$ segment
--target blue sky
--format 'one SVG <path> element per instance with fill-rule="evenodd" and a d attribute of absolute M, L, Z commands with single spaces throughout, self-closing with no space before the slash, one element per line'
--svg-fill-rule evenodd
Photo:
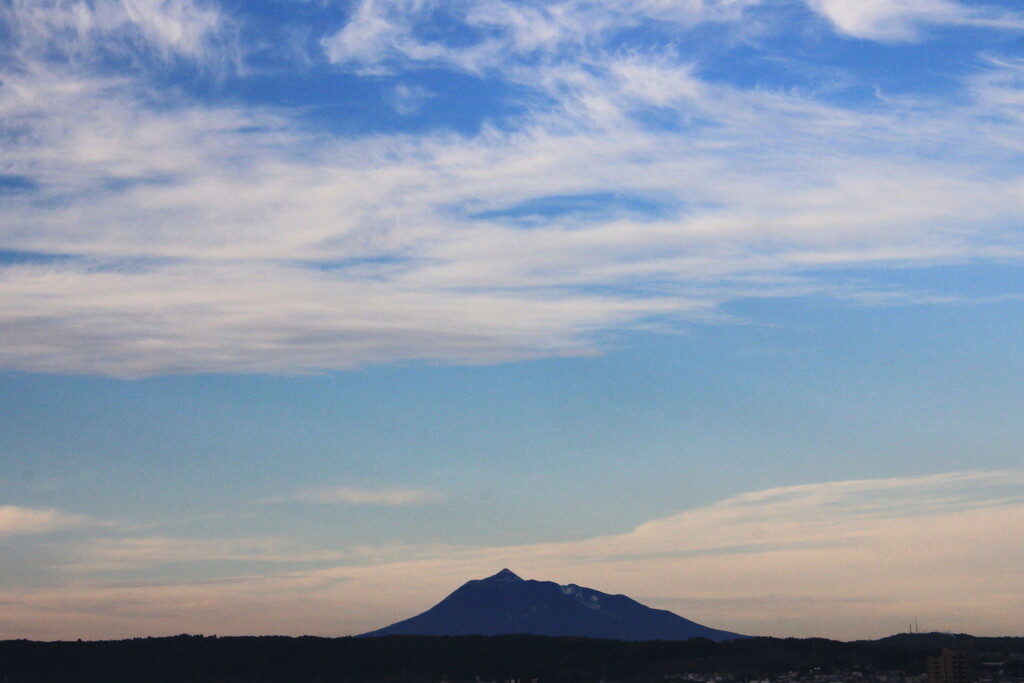
<path fill-rule="evenodd" d="M 0 637 L 93 638 L 188 632 L 344 635 L 377 628 L 426 608 L 460 583 L 508 566 L 521 575 L 624 593 L 718 628 L 777 636 L 880 637 L 907 627 L 1018 636 L 1024 599 L 1024 470 L 1021 466 L 1024 359 L 1024 12 L 1010 0 L 648 0 L 598 1 L 428 0 L 15 0 L 0 9 L 0 602 L 6 605 Z"/>

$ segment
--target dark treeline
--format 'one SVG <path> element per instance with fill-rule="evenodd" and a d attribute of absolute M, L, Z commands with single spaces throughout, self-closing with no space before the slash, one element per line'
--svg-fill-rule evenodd
<path fill-rule="evenodd" d="M 254 637 L 182 636 L 115 641 L 71 642 L 0 641 L 0 683 L 342 683 L 372 681 L 383 683 L 423 683 L 446 680 L 453 682 L 537 677 L 541 683 L 663 680 L 667 674 L 721 672 L 744 678 L 759 678 L 789 671 L 892 670 L 921 673 L 926 656 L 948 646 L 967 650 L 979 661 L 1024 652 L 1024 638 L 981 638 L 940 634 L 906 634 L 875 641 L 840 642 L 823 639 L 789 639 L 755 638 L 717 643 L 707 640 L 636 642 L 534 636 L 460 637 L 397 636 L 376 638 Z"/>

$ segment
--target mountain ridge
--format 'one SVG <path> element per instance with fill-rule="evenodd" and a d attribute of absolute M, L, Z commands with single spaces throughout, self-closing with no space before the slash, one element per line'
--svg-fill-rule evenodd
<path fill-rule="evenodd" d="M 425 612 L 374 631 L 365 633 L 360 637 L 375 637 L 391 635 L 420 635 L 437 636 L 530 634 L 535 635 L 604 638 L 629 641 L 658 640 L 684 640 L 700 637 L 716 641 L 746 638 L 742 635 L 702 625 L 668 611 L 648 607 L 624 595 L 613 595 L 575 584 L 560 585 L 553 582 L 523 579 L 505 567 L 493 576 L 468 581 Z"/>

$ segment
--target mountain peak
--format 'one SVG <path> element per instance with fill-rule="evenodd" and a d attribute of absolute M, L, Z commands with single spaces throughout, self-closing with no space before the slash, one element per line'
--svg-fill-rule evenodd
<path fill-rule="evenodd" d="M 507 568 L 505 568 L 492 576 L 482 579 L 485 581 L 493 583 L 504 582 L 520 582 L 524 580 Z"/>

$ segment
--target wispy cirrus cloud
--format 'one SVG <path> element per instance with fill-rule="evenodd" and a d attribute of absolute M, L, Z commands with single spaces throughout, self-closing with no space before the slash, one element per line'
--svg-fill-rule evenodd
<path fill-rule="evenodd" d="M 231 19 L 215 3 L 197 0 L 14 0 L 0 11 L 0 18 L 10 33 L 5 42 L 6 50 L 24 66 L 44 63 L 57 64 L 64 63 L 81 67 L 100 64 L 107 59 L 135 61 L 144 60 L 167 61 L 181 59 L 207 67 L 222 67 L 238 59 L 235 31 Z"/>
<path fill-rule="evenodd" d="M 309 563 L 335 562 L 349 558 L 350 554 L 337 551 L 303 548 L 283 539 L 271 537 L 220 539 L 194 539 L 165 536 L 136 536 L 138 537 L 94 538 L 78 542 L 64 549 L 68 559 L 56 565 L 57 569 L 70 574 L 85 573 L 101 573 L 150 569 L 170 565 L 225 563 L 244 564 L 248 566 L 268 563 L 294 566 Z"/>
<path fill-rule="evenodd" d="M 310 128 L 299 108 L 201 101 L 155 86 L 147 69 L 115 76 L 84 61 L 36 49 L 68 32 L 97 45 L 111 32 L 209 64 L 219 58 L 203 52 L 232 21 L 212 3 L 109 3 L 82 4 L 85 19 L 44 17 L 23 1 L 6 10 L 20 64 L 5 71 L 0 96 L 6 178 L 0 248 L 18 258 L 0 260 L 0 364 L 21 370 L 138 376 L 188 372 L 310 372 L 408 360 L 453 363 L 484 363 L 599 352 L 608 333 L 712 319 L 718 307 L 747 295 L 780 296 L 835 293 L 827 269 L 1021 261 L 1024 246 L 1015 221 L 1024 193 L 1024 179 L 1010 155 L 1024 137 L 1016 103 L 1024 90 L 1013 60 L 991 58 L 940 105 L 910 96 L 853 105 L 817 99 L 799 90 L 743 87 L 708 76 L 699 61 L 670 44 L 636 45 L 606 39 L 615 25 L 646 21 L 683 30 L 694 22 L 738 22 L 759 3 L 569 3 L 548 7 L 510 3 L 471 3 L 446 12 L 428 3 L 361 3 L 338 34 L 325 39 L 325 58 L 348 71 L 417 69 L 413 61 L 504 83 L 525 93 L 513 116 L 468 134 L 439 130 L 336 136 Z M 415 26 L 438 14 L 480 40 L 429 42 Z M 411 116 L 409 97 L 395 105 Z"/>
<path fill-rule="evenodd" d="M 603 47 L 609 37 L 647 22 L 660 22 L 676 28 L 686 28 L 705 23 L 736 22 L 743 18 L 745 10 L 761 4 L 761 0 L 713 0 L 698 2 L 647 2 L 635 0 L 613 3 L 572 0 L 565 2 L 536 3 L 501 0 L 475 0 L 465 3 L 411 2 L 407 0 L 364 0 L 356 5 L 344 28 L 322 40 L 327 58 L 333 63 L 367 74 L 382 74 L 409 67 L 442 66 L 479 74 L 523 63 L 537 65 L 545 62 L 577 59 L 597 47 Z M 463 36 L 456 44 L 422 37 L 423 27 L 438 24 Z"/>

